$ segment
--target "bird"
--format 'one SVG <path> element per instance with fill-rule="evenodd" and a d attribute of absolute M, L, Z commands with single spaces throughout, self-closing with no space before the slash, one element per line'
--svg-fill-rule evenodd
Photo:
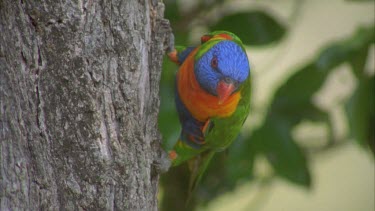
<path fill-rule="evenodd" d="M 240 38 L 233 33 L 226 31 L 215 31 L 202 36 L 200 45 L 191 47 L 177 46 L 168 54 L 169 59 L 174 62 L 179 66 L 175 79 L 175 100 L 176 108 L 181 126 L 181 133 L 173 149 L 168 152 L 168 155 L 173 167 L 181 164 L 187 162 L 191 173 L 189 185 L 189 192 L 193 192 L 199 183 L 210 161 L 216 152 L 224 151 L 237 137 L 249 113 L 250 108 L 251 88 L 250 65 L 244 46 Z"/>

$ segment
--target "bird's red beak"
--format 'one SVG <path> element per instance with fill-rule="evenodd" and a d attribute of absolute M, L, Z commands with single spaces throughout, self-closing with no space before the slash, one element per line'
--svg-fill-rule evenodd
<path fill-rule="evenodd" d="M 220 80 L 217 86 L 217 88 L 216 90 L 218 95 L 219 101 L 218 103 L 221 104 L 226 101 L 233 92 L 235 90 L 235 86 L 233 82 L 232 81 L 224 80 Z"/>

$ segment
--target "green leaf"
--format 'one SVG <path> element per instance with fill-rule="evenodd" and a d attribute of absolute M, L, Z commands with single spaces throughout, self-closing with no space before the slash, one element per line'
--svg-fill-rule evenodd
<path fill-rule="evenodd" d="M 229 150 L 228 157 L 226 161 L 227 165 L 226 165 L 228 172 L 228 179 L 230 180 L 230 184 L 234 184 L 238 181 L 242 179 L 247 179 L 252 178 L 254 164 L 256 153 L 253 146 L 253 142 L 249 141 L 244 137 L 240 136 L 232 145 Z M 237 165 L 232 165 L 234 163 Z"/>
<path fill-rule="evenodd" d="M 271 110 L 279 113 L 292 112 L 298 111 L 295 109 L 303 108 L 311 103 L 311 99 L 313 95 L 323 84 L 325 79 L 330 71 L 326 71 L 318 69 L 317 66 L 312 63 L 307 65 L 296 72 L 276 91 L 273 102 L 271 106 Z"/>
<path fill-rule="evenodd" d="M 164 0 L 165 8 L 166 8 L 165 13 L 165 18 L 169 20 L 173 24 L 178 21 L 181 17 L 181 16 L 178 5 L 176 0 L 166 0 L 165 2 Z"/>
<path fill-rule="evenodd" d="M 258 151 L 264 154 L 273 167 L 276 173 L 294 183 L 308 187 L 311 185 L 311 178 L 306 159 L 303 152 L 293 140 L 291 134 L 291 128 L 288 122 L 279 117 L 274 116 L 260 128 L 253 133 L 252 140 L 257 151 Z"/>
<path fill-rule="evenodd" d="M 364 73 L 366 63 L 368 55 L 368 46 L 364 47 L 366 48 L 361 49 L 358 53 L 358 54 L 352 56 L 349 61 L 352 69 L 353 74 L 358 78 L 356 79 L 360 79 Z"/>
<path fill-rule="evenodd" d="M 364 73 L 366 62 L 368 58 L 368 52 L 371 44 L 373 44 L 375 40 L 375 29 L 374 27 L 370 27 L 368 28 L 363 28 L 358 31 L 355 39 L 353 39 L 351 46 L 356 45 L 358 50 L 355 52 L 353 52 L 349 61 L 352 68 L 353 73 L 360 81 Z"/>
<path fill-rule="evenodd" d="M 374 75 L 368 78 L 364 77 L 359 83 L 357 88 L 348 102 L 345 107 L 347 113 L 348 119 L 348 123 L 350 127 L 350 132 L 351 136 L 363 146 L 366 147 L 370 146 L 370 149 L 375 153 L 374 127 L 375 119 L 375 102 L 374 98 L 375 94 L 375 80 Z"/>
<path fill-rule="evenodd" d="M 361 28 L 351 37 L 349 39 L 338 42 L 330 46 L 324 50 L 322 52 L 319 56 L 316 62 L 316 66 L 320 69 L 324 70 L 325 69 L 331 69 L 344 62 L 350 62 L 355 61 L 358 57 L 360 55 L 367 51 L 367 50 L 372 43 L 374 43 L 375 35 L 375 29 L 373 25 L 369 27 L 365 27 Z"/>
<path fill-rule="evenodd" d="M 268 14 L 262 11 L 248 11 L 250 12 L 238 13 L 222 17 L 218 22 L 211 26 L 210 25 L 210 30 L 223 30 L 230 31 L 234 33 L 240 37 L 244 44 L 249 45 L 264 45 L 269 44 L 273 42 L 279 41 L 284 35 L 286 31 L 286 27 L 280 23 L 274 18 Z"/>
<path fill-rule="evenodd" d="M 270 113 L 278 115 L 288 119 L 288 122 L 293 126 L 303 119 L 308 119 L 314 121 L 328 121 L 327 115 L 322 111 L 312 104 L 313 95 L 320 89 L 333 69 L 344 62 L 350 62 L 358 75 L 363 74 L 363 67 L 365 63 L 363 57 L 366 58 L 368 48 L 373 41 L 373 27 L 369 27 L 367 28 L 362 28 L 355 33 L 350 39 L 338 42 L 335 43 L 325 49 L 318 55 L 316 60 L 309 63 L 295 72 L 275 93 L 270 109 Z"/>
<path fill-rule="evenodd" d="M 264 123 L 248 138 L 248 141 L 253 143 L 256 153 L 261 153 L 266 156 L 277 174 L 297 184 L 308 186 L 310 185 L 311 180 L 306 160 L 304 154 L 300 149 L 291 135 L 291 131 L 303 120 L 307 120 L 325 123 L 329 131 L 329 138 L 333 139 L 332 124 L 328 113 L 315 106 L 312 100 L 314 95 L 319 91 L 334 68 L 345 62 L 350 62 L 357 68 L 363 68 L 363 60 L 357 60 L 359 55 L 373 42 L 373 27 L 369 27 L 360 29 L 349 39 L 334 43 L 326 48 L 317 56 L 315 60 L 308 63 L 291 75 L 280 87 L 275 93 Z M 353 100 L 350 118 L 357 118 L 357 121 L 352 122 L 354 128 L 353 133 L 363 140 L 369 136 L 369 125 L 374 123 L 373 115 L 368 113 L 369 109 L 374 108 L 373 97 L 374 83 L 370 84 L 368 83 L 361 83 L 361 89 L 362 97 L 355 97 Z M 357 71 L 360 76 L 364 71 Z"/>

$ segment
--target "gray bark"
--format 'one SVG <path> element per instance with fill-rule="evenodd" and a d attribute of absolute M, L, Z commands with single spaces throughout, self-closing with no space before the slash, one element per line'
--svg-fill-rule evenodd
<path fill-rule="evenodd" d="M 163 19 L 163 4 L 157 0 L 37 0 L 0 0 L 0 178 L 0 210 L 157 210 L 157 189 L 159 177 L 156 164 L 162 153 L 157 125 L 159 81 L 163 54 L 168 42 L 170 31 L 168 22 Z"/>

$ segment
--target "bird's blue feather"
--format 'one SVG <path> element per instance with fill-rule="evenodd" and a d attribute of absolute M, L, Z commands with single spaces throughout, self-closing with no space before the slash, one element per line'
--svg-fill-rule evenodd
<path fill-rule="evenodd" d="M 239 85 L 246 80 L 250 73 L 250 68 L 247 56 L 245 51 L 236 43 L 232 41 L 228 40 L 223 40 L 218 43 L 211 48 L 200 57 L 198 61 L 196 61 L 194 69 L 197 81 L 199 82 L 200 86 L 213 95 L 217 95 L 216 90 L 217 85 L 219 81 L 226 77 L 231 79 L 235 81 L 236 85 Z M 215 56 L 218 62 L 218 66 L 216 68 L 212 67 L 211 61 Z"/>

